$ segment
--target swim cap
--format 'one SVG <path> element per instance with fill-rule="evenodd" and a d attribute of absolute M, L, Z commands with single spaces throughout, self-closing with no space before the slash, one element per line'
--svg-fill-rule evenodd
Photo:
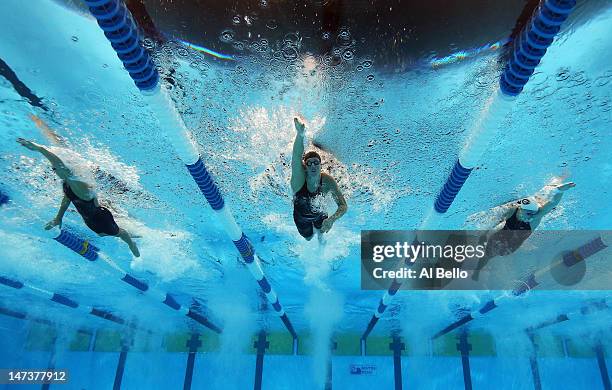
<path fill-rule="evenodd" d="M 534 212 L 534 213 L 538 211 L 539 207 L 536 200 L 532 197 L 527 197 L 529 198 L 524 198 L 518 201 L 519 208 L 520 208 L 526 211 Z"/>
<path fill-rule="evenodd" d="M 315 157 L 313 158 L 318 158 L 321 163 L 322 160 L 319 154 L 315 151 L 310 151 L 306 153 L 305 153 L 303 157 L 303 161 L 305 162 L 309 159 Z"/>

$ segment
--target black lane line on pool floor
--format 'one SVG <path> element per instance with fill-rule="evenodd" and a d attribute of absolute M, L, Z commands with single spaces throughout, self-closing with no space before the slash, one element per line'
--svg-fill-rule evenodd
<path fill-rule="evenodd" d="M 603 346 L 599 343 L 595 348 L 595 352 L 598 364 L 602 379 L 602 382 L 605 390 L 611 390 L 611 382 L 609 377 L 607 368 L 605 360 Z"/>
<path fill-rule="evenodd" d="M 541 383 L 541 379 L 539 371 L 539 367 L 537 359 L 538 346 L 536 345 L 534 334 L 531 332 L 526 332 L 533 346 L 533 350 L 529 358 L 532 375 L 533 382 L 535 390 L 541 390 L 542 388 Z"/>
<path fill-rule="evenodd" d="M 127 355 L 129 349 L 128 346 L 124 345 L 121 350 L 118 361 L 115 378 L 114 379 L 113 390 L 120 390 L 121 388 L 122 379 L 124 372 Z"/>
<path fill-rule="evenodd" d="M 401 358 L 401 353 L 405 348 L 405 344 L 401 342 L 400 338 L 394 335 L 392 343 L 389 344 L 389 349 L 393 351 L 394 380 L 395 387 L 393 388 L 396 390 L 402 390 L 402 381 Z"/>
<path fill-rule="evenodd" d="M 48 364 L 48 366 L 47 370 L 52 372 L 55 368 L 56 352 L 56 348 L 57 336 L 54 336 L 51 343 L 51 352 Z M 50 386 L 50 383 L 43 383 L 41 390 L 49 390 Z"/>
<path fill-rule="evenodd" d="M 30 105 L 40 108 L 45 111 L 50 111 L 43 103 L 41 98 L 34 94 L 30 88 L 20 80 L 16 74 L 12 69 L 5 61 L 0 58 L 0 75 L 4 77 L 13 87 L 17 93 L 28 101 Z"/>
<path fill-rule="evenodd" d="M 471 344 L 468 343 L 467 336 L 467 332 L 462 332 L 459 336 L 459 342 L 456 346 L 458 351 L 461 353 L 461 357 L 463 372 L 464 384 L 465 390 L 472 390 L 472 384 L 470 367 L 469 360 L 469 352 L 472 348 Z"/>
<path fill-rule="evenodd" d="M 200 335 L 196 333 L 193 333 L 190 339 L 185 343 L 189 351 L 188 355 L 183 388 L 185 390 L 190 390 L 192 385 L 193 372 L 195 363 L 195 359 L 198 348 L 202 345 L 202 341 L 199 338 Z"/>
<path fill-rule="evenodd" d="M 333 341 L 331 343 L 331 350 L 329 355 L 328 356 L 327 364 L 326 379 L 324 390 L 332 390 L 333 386 L 332 387 L 333 382 L 332 371 L 332 354 L 337 348 L 337 342 Z"/>
<path fill-rule="evenodd" d="M 266 339 L 266 335 L 265 332 L 261 331 L 258 336 L 257 340 L 254 344 L 254 348 L 256 348 L 257 352 L 254 385 L 254 390 L 261 390 L 262 386 L 263 365 L 265 350 L 269 347 L 269 343 Z"/>

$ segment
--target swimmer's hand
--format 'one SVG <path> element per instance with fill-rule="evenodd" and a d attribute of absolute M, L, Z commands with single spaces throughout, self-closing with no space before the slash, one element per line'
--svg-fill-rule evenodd
<path fill-rule="evenodd" d="M 557 188 L 558 190 L 563 191 L 567 190 L 576 186 L 577 185 L 573 182 L 569 182 L 557 186 Z"/>
<path fill-rule="evenodd" d="M 294 117 L 294 123 L 296 130 L 300 135 L 304 135 L 305 129 L 305 125 L 298 117 Z"/>
<path fill-rule="evenodd" d="M 48 222 L 45 226 L 45 230 L 49 230 L 56 226 L 59 226 L 61 229 L 62 223 L 62 219 L 56 218 L 54 218 L 54 219 Z"/>
<path fill-rule="evenodd" d="M 321 233 L 327 233 L 332 227 L 335 220 L 331 218 L 326 218 L 322 223 L 321 230 L 320 228 Z"/>
<path fill-rule="evenodd" d="M 38 151 L 38 145 L 31 141 L 21 138 L 17 138 L 17 142 L 26 148 L 33 151 Z"/>

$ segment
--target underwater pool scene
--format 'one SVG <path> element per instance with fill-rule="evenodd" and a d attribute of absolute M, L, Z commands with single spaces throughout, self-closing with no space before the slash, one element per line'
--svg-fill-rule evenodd
<path fill-rule="evenodd" d="M 272 389 L 611 389 L 612 359 L 612 47 L 612 2 L 608 0 L 227 0 L 1 0 L 0 9 L 0 389 Z M 428 231 L 480 232 L 473 242 L 487 245 L 486 259 L 460 265 L 468 276 L 463 285 L 419 286 L 397 279 L 381 288 L 362 288 L 364 243 L 378 231 L 416 231 L 410 240 L 420 241 Z M 499 288 L 502 278 L 517 287 Z"/>

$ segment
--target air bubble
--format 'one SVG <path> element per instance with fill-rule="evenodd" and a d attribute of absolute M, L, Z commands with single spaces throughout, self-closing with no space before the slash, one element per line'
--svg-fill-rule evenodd
<path fill-rule="evenodd" d="M 266 27 L 272 30 L 276 29 L 278 27 L 278 23 L 274 19 L 270 19 L 266 24 Z"/>
<path fill-rule="evenodd" d="M 372 81 L 374 80 L 374 76 L 373 74 L 369 74 L 366 78 L 367 81 Z"/>
<path fill-rule="evenodd" d="M 345 28 L 342 28 L 337 37 L 337 43 L 343 46 L 348 46 L 351 42 L 351 36 L 349 30 Z"/>
<path fill-rule="evenodd" d="M 328 40 L 330 38 L 331 34 L 328 32 L 323 32 L 321 38 L 324 40 Z"/>
<path fill-rule="evenodd" d="M 244 48 L 244 43 L 239 41 L 237 41 L 233 43 L 233 48 L 239 51 L 242 51 Z"/>
<path fill-rule="evenodd" d="M 297 59 L 298 57 L 298 52 L 296 48 L 292 47 L 285 47 L 282 51 L 282 55 L 285 60 L 292 61 Z"/>
<path fill-rule="evenodd" d="M 154 40 L 150 38 L 144 38 L 143 41 L 143 45 L 145 49 L 150 50 L 154 49 L 156 45 Z"/>
<path fill-rule="evenodd" d="M 237 15 L 232 18 L 232 23 L 235 25 L 239 25 L 241 21 L 241 19 L 239 15 Z"/>
<path fill-rule="evenodd" d="M 73 42 L 78 42 L 79 38 L 76 36 L 72 36 L 71 39 Z"/>
<path fill-rule="evenodd" d="M 223 42 L 224 42 L 228 43 L 233 41 L 234 39 L 235 34 L 234 33 L 232 30 L 226 29 L 228 30 L 224 30 L 220 35 L 219 39 Z"/>
<path fill-rule="evenodd" d="M 362 63 L 363 68 L 370 68 L 372 65 L 372 60 L 371 60 L 367 59 L 369 60 L 364 60 Z"/>
<path fill-rule="evenodd" d="M 356 68 L 357 71 L 359 72 L 363 71 L 364 67 L 362 65 L 358 65 Z"/>
<path fill-rule="evenodd" d="M 298 34 L 294 33 L 288 33 L 284 36 L 283 40 L 283 44 L 286 46 L 299 47 L 301 42 L 301 39 Z"/>
<path fill-rule="evenodd" d="M 187 49 L 183 48 L 179 48 L 176 52 L 177 52 L 177 55 L 184 58 L 188 57 L 189 53 Z"/>
<path fill-rule="evenodd" d="M 349 49 L 347 49 L 343 52 L 342 57 L 343 59 L 347 61 L 351 61 L 354 57 L 354 53 L 353 50 Z"/>

